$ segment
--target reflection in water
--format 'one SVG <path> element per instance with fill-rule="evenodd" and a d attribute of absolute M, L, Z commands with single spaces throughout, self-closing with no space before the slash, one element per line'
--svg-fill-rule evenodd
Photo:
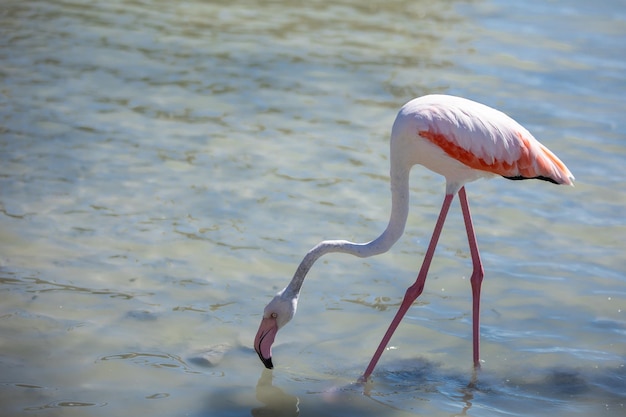
<path fill-rule="evenodd" d="M 418 361 L 420 366 L 408 365 L 404 362 L 400 362 L 400 370 L 384 371 L 379 376 L 383 385 L 387 380 L 395 382 L 392 386 L 373 391 L 374 385 L 373 379 L 369 378 L 363 385 L 363 394 L 378 403 L 394 409 L 401 410 L 388 404 L 390 392 L 396 395 L 403 391 L 405 395 L 410 392 L 414 395 L 422 392 L 431 394 L 435 392 L 454 400 L 447 402 L 455 408 L 454 404 L 458 402 L 461 412 L 455 412 L 450 416 L 465 416 L 473 405 L 474 393 L 480 390 L 478 386 L 478 371 L 473 368 L 470 381 L 466 384 L 462 382 L 463 375 L 442 374 L 440 369 L 432 363 L 427 361 Z M 453 386 L 452 392 L 447 392 L 447 385 Z"/>
<path fill-rule="evenodd" d="M 352 384 L 328 391 L 313 405 L 308 404 L 309 395 L 302 397 L 301 414 L 309 414 L 311 407 L 317 412 L 324 411 L 324 415 L 341 415 L 339 409 L 352 411 L 354 415 L 391 415 L 398 416 L 416 412 L 420 415 L 446 415 L 450 416 L 487 415 L 506 406 L 522 415 L 542 415 L 562 412 L 564 405 L 590 397 L 603 398 L 608 407 L 623 410 L 624 374 L 626 367 L 601 370 L 597 373 L 585 373 L 579 370 L 570 368 L 538 369 L 512 372 L 520 377 L 514 380 L 507 377 L 508 370 L 503 373 L 473 370 L 469 372 L 454 370 L 427 360 L 401 360 L 379 371 L 364 384 Z"/>
<path fill-rule="evenodd" d="M 256 398 L 266 406 L 253 408 L 250 413 L 254 416 L 298 416 L 300 411 L 299 408 L 299 401 L 298 397 L 286 393 L 281 389 L 272 385 L 273 376 L 273 372 L 267 369 L 263 369 L 261 376 L 258 381 L 256 388 Z"/>
<path fill-rule="evenodd" d="M 584 372 L 578 369 L 566 368 L 516 370 L 512 373 L 517 376 L 514 380 L 508 377 L 508 369 L 503 373 L 474 370 L 468 383 L 466 373 L 449 370 L 426 361 L 416 366 L 411 366 L 405 361 L 399 361 L 392 367 L 376 373 L 375 383 L 370 380 L 364 387 L 364 395 L 387 408 L 392 408 L 398 398 L 412 398 L 412 403 L 402 403 L 411 409 L 402 408 L 403 411 L 417 411 L 421 414 L 429 414 L 427 402 L 436 407 L 438 413 L 446 412 L 451 416 L 486 415 L 505 406 L 521 415 L 541 415 L 560 414 L 568 404 L 578 401 L 584 402 L 588 398 L 602 398 L 606 405 L 607 415 L 611 415 L 614 410 L 624 411 L 624 396 L 626 367 L 599 369 L 595 372 Z M 494 415 L 501 415 L 500 410 Z"/>
<path fill-rule="evenodd" d="M 476 373 L 474 370 L 474 377 L 472 381 L 468 386 L 458 391 L 462 394 L 461 399 L 464 405 L 460 413 L 452 415 L 455 416 L 465 416 L 469 410 L 472 406 L 472 402 L 474 399 L 475 381 Z"/>
<path fill-rule="evenodd" d="M 472 370 L 472 377 L 470 381 L 467 386 L 458 390 L 460 392 L 461 396 L 460 400 L 464 405 L 461 412 L 458 414 L 454 414 L 454 416 L 465 416 L 469 410 L 472 406 L 472 402 L 474 399 L 474 391 L 477 390 L 478 376 L 478 371 L 475 367 Z"/>
<path fill-rule="evenodd" d="M 262 416 L 341 415 L 377 416 L 392 413 L 397 416 L 401 416 L 410 411 L 429 412 L 428 408 L 420 401 L 421 393 L 438 393 L 447 398 L 447 403 L 453 407 L 450 411 L 457 409 L 451 416 L 466 416 L 473 404 L 475 392 L 481 392 L 477 382 L 477 372 L 473 372 L 470 382 L 459 386 L 463 376 L 442 375 L 430 362 L 415 372 L 415 368 L 401 371 L 400 380 L 397 372 L 384 372 L 378 375 L 379 380 L 377 385 L 371 377 L 366 381 L 327 388 L 320 391 L 309 391 L 304 398 L 306 403 L 301 403 L 297 396 L 287 393 L 282 389 L 273 385 L 273 371 L 264 368 L 256 386 L 256 398 L 265 406 L 253 408 L 250 413 L 254 416 Z M 406 409 L 397 406 L 394 397 L 410 395 L 418 400 L 412 406 L 417 408 Z M 448 392 L 447 385 L 453 386 L 452 392 Z M 313 399 L 312 404 L 308 399 Z"/>

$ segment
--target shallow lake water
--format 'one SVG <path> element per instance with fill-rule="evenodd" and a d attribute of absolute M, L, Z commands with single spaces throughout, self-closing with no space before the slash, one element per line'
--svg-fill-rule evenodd
<path fill-rule="evenodd" d="M 0 398 L 2 415 L 309 416 L 626 416 L 626 118 L 626 5 L 619 1 L 371 1 L 124 1 L 4 1 L 0 15 Z M 251 345 L 265 304 L 287 283 L 305 252 L 320 240 L 336 237 L 368 242 L 385 228 L 389 216 L 388 153 L 390 128 L 398 108 L 411 98 L 432 92 L 462 95 L 501 109 L 523 124 L 566 163 L 576 177 L 576 187 L 558 187 L 542 181 L 481 180 L 467 186 L 485 269 L 481 320 L 483 369 L 472 373 L 470 261 L 458 203 L 453 203 L 424 292 L 402 322 L 367 385 L 356 383 L 418 270 L 443 197 L 444 179 L 418 166 L 411 175 L 411 211 L 405 234 L 389 253 L 368 259 L 332 254 L 320 259 L 307 277 L 295 319 L 279 332 L 274 349 L 275 370 L 265 371 Z"/>

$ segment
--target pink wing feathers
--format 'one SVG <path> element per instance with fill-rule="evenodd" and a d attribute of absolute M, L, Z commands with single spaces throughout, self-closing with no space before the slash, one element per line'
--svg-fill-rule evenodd
<path fill-rule="evenodd" d="M 573 185 L 573 176 L 564 164 L 548 149 L 539 142 L 522 126 L 504 113 L 476 102 L 458 97 L 430 95 L 415 100 L 409 103 L 413 113 L 421 119 L 418 135 L 439 147 L 450 157 L 473 169 L 500 175 L 509 179 L 540 179 L 559 184 Z"/>

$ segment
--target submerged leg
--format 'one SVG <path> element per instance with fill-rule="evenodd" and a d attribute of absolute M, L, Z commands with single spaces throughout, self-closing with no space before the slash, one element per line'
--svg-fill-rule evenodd
<path fill-rule="evenodd" d="M 481 286 L 484 275 L 484 271 L 480 257 L 476 238 L 471 217 L 468 201 L 464 187 L 459 190 L 459 198 L 467 233 L 469 246 L 473 265 L 473 271 L 470 280 L 472 291 L 473 308 L 472 311 L 473 335 L 473 360 L 475 369 L 480 367 L 479 351 L 480 335 L 479 321 L 480 303 L 480 298 Z"/>
<path fill-rule="evenodd" d="M 414 284 L 408 288 L 398 311 L 392 321 L 372 358 L 365 372 L 361 378 L 362 381 L 366 381 L 371 374 L 393 334 L 404 316 L 417 297 L 422 293 L 427 275 L 443 225 L 454 196 L 454 194 L 446 194 L 443 202 L 442 207 L 421 268 Z"/>

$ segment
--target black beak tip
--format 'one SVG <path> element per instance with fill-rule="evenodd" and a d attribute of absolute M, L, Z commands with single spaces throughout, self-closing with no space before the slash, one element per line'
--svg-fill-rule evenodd
<path fill-rule="evenodd" d="M 267 369 L 273 369 L 272 357 L 266 359 L 261 357 L 261 359 L 264 365 Z"/>

